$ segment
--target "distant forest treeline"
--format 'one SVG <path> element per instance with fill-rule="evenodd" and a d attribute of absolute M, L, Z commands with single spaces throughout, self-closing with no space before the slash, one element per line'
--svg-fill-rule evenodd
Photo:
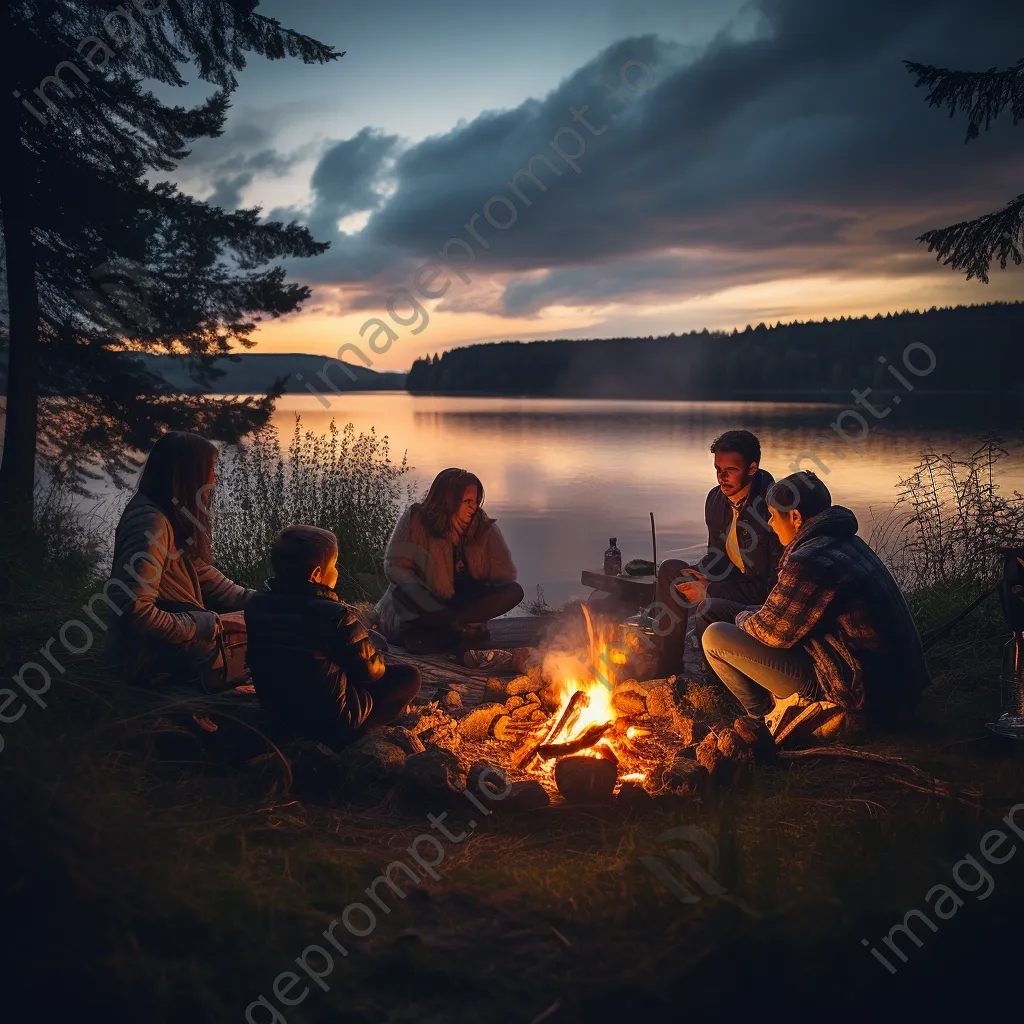
<path fill-rule="evenodd" d="M 927 382 L 928 392 L 1024 393 L 1024 301 L 945 308 L 815 322 L 749 326 L 742 331 L 705 331 L 662 337 L 489 343 L 460 348 L 415 361 L 405 383 L 411 393 L 452 393 L 605 398 L 719 399 L 769 398 L 775 400 L 848 399 L 851 390 L 869 387 L 880 393 L 905 390 L 889 372 L 893 366 L 913 383 Z M 913 344 L 928 346 L 937 360 L 933 371 L 917 379 L 903 365 L 903 352 Z M 908 355 L 917 370 L 928 369 L 928 351 L 917 346 Z"/>

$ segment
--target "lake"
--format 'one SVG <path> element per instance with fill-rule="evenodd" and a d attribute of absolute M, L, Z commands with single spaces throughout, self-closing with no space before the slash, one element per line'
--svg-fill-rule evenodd
<path fill-rule="evenodd" d="M 817 452 L 829 471 L 824 477 L 836 502 L 851 507 L 860 519 L 862 535 L 870 539 L 872 524 L 895 503 L 900 479 L 909 474 L 927 448 L 966 455 L 977 448 L 982 427 L 932 425 L 910 397 L 882 420 L 873 421 L 857 455 L 829 429 L 841 407 L 821 404 L 665 402 L 431 397 L 379 392 L 335 396 L 328 410 L 313 396 L 283 395 L 273 420 L 286 441 L 299 414 L 304 428 L 323 433 L 333 418 L 340 427 L 351 420 L 358 432 L 372 427 L 390 439 L 393 458 L 407 454 L 416 488 L 425 488 L 436 473 L 449 465 L 473 470 L 485 483 L 487 512 L 498 519 L 511 548 L 528 598 L 539 585 L 552 605 L 590 592 L 579 583 L 582 568 L 600 568 L 609 537 L 616 537 L 625 562 L 634 557 L 651 558 L 650 511 L 656 515 L 659 557 L 697 558 L 707 544 L 702 512 L 707 491 L 716 483 L 709 444 L 721 431 L 738 427 L 754 430 L 762 442 L 762 466 L 778 478 L 788 473 L 790 463 L 820 435 L 830 434 L 844 459 L 823 446 Z M 1012 451 L 1001 479 L 1004 487 L 1024 489 L 1024 435 L 1017 415 L 1015 427 L 1002 429 Z M 851 421 L 849 435 L 855 439 L 859 428 Z"/>

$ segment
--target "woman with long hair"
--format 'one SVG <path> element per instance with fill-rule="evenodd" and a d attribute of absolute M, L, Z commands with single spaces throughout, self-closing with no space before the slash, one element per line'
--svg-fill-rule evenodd
<path fill-rule="evenodd" d="M 464 469 L 449 468 L 436 475 L 424 500 L 410 506 L 397 523 L 385 552 L 384 569 L 390 586 L 376 608 L 378 624 L 386 637 L 412 650 L 450 650 L 487 640 L 487 622 L 517 606 L 524 597 L 510 553 L 496 522 L 483 511 L 484 489 L 478 477 Z"/>
<path fill-rule="evenodd" d="M 108 654 L 134 682 L 150 682 L 159 674 L 188 678 L 202 677 L 219 657 L 217 638 L 223 627 L 220 613 L 240 612 L 255 592 L 231 582 L 214 566 L 212 560 L 210 498 L 215 482 L 216 446 L 199 434 L 170 430 L 156 441 L 149 454 L 134 494 L 123 512 L 115 533 L 113 568 L 105 593 L 112 614 L 107 644 Z M 231 618 L 232 634 L 243 629 L 240 616 Z"/>

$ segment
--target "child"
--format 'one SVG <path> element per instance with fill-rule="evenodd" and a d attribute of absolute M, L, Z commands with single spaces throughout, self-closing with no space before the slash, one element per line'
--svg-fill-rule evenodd
<path fill-rule="evenodd" d="M 294 525 L 282 530 L 272 545 L 271 560 L 275 576 L 246 604 L 245 617 L 248 636 L 248 662 L 258 697 L 264 710 L 293 731 L 337 748 L 362 735 L 368 729 L 395 721 L 420 688 L 420 673 L 415 667 L 402 665 L 386 667 L 370 636 L 352 608 L 340 601 L 333 588 L 337 581 L 338 542 L 333 532 L 312 526 Z"/>

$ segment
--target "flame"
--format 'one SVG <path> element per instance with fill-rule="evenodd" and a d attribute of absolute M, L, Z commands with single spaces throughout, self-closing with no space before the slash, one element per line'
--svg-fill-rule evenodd
<path fill-rule="evenodd" d="M 623 669 L 630 661 L 629 653 L 622 648 L 618 627 L 612 621 L 595 624 L 585 604 L 583 610 L 587 632 L 587 654 L 577 655 L 562 651 L 549 651 L 544 660 L 543 673 L 558 694 L 559 706 L 534 735 L 533 742 L 554 745 L 571 743 L 592 727 L 599 734 L 606 727 L 602 735 L 588 747 L 576 751 L 574 755 L 608 759 L 628 772 L 619 781 L 645 782 L 648 772 L 635 770 L 638 758 L 644 755 L 634 745 L 635 740 L 651 735 L 650 729 L 630 724 L 611 703 L 615 687 L 630 669 Z M 551 782 L 558 757 L 545 757 L 531 764 L 528 770 Z M 582 694 L 585 699 L 578 701 L 568 722 L 560 724 L 576 694 Z"/>
<path fill-rule="evenodd" d="M 588 609 L 583 606 L 588 636 L 588 659 L 557 655 L 546 661 L 546 666 L 559 681 L 560 704 L 555 716 L 556 721 L 561 718 L 574 694 L 581 690 L 588 698 L 573 726 L 552 738 L 552 742 L 570 742 L 592 726 L 612 724 L 618 715 L 612 705 L 612 687 L 617 675 L 613 666 L 626 664 L 628 657 L 621 648 L 613 644 L 615 627 L 607 626 L 603 629 L 596 629 Z M 580 751 L 580 755 L 600 757 L 598 746 L 603 746 L 614 754 L 614 744 L 605 739 L 593 747 Z M 585 671 L 580 673 L 581 663 L 585 664 Z"/>

